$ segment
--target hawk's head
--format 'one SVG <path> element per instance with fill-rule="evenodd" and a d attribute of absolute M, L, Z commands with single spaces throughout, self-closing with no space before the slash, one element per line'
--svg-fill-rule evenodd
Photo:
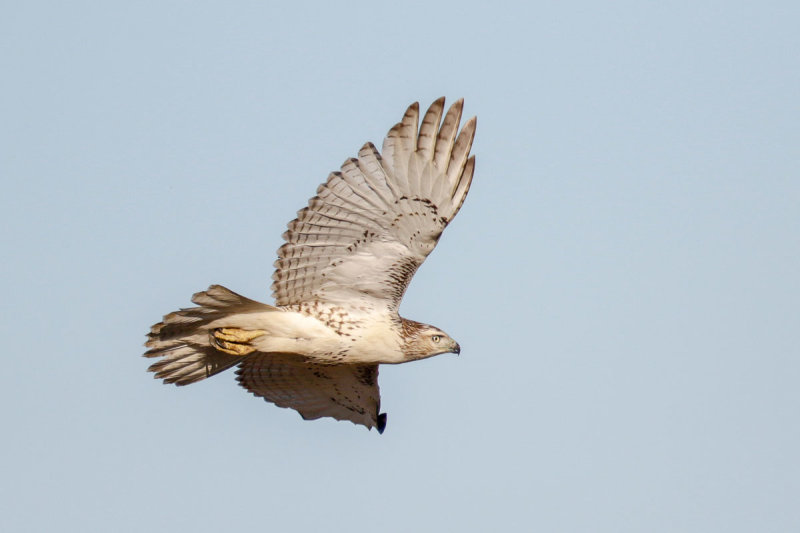
<path fill-rule="evenodd" d="M 460 347 L 458 343 L 443 331 L 436 327 L 402 318 L 403 330 L 404 347 L 403 351 L 408 360 L 414 360 L 421 359 L 445 353 L 460 354 Z"/>

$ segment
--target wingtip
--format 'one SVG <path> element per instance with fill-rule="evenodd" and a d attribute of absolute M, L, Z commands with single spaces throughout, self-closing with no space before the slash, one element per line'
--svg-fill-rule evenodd
<path fill-rule="evenodd" d="M 387 415 L 386 413 L 382 413 L 378 415 L 377 420 L 377 430 L 379 434 L 383 434 L 384 431 L 386 426 L 387 420 Z"/>
<path fill-rule="evenodd" d="M 473 116 L 467 120 L 463 125 L 461 129 L 462 133 L 466 131 L 470 136 L 474 138 L 475 132 L 477 125 L 477 116 Z"/>

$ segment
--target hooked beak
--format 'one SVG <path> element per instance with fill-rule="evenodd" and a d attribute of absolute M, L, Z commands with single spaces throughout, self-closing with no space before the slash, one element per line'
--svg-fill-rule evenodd
<path fill-rule="evenodd" d="M 452 351 L 452 353 L 454 353 L 457 355 L 461 354 L 460 353 L 460 345 L 457 343 L 456 343 Z"/>

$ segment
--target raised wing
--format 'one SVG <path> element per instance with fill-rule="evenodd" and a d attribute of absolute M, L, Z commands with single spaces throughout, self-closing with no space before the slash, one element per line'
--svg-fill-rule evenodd
<path fill-rule="evenodd" d="M 419 126 L 419 107 L 417 102 L 408 108 L 402 120 L 390 130 L 384 142 L 382 157 L 372 143 L 364 144 L 356 159 L 349 159 L 318 188 L 317 194 L 289 225 L 283 237 L 287 242 L 279 249 L 272 287 L 276 305 L 303 308 L 304 303 L 322 303 L 350 309 L 357 305 L 363 310 L 395 313 L 412 276 L 435 246 L 443 230 L 458 212 L 468 192 L 474 171 L 475 158 L 469 155 L 475 132 L 476 118 L 469 119 L 458 134 L 464 100 L 459 100 L 450 107 L 442 120 L 444 97 L 431 104 Z"/>
<path fill-rule="evenodd" d="M 254 394 L 281 407 L 296 409 L 306 421 L 328 416 L 340 420 L 348 420 L 369 428 L 376 427 L 382 434 L 386 423 L 386 414 L 379 414 L 380 396 L 377 380 L 378 365 L 320 365 L 295 354 L 259 353 L 243 361 L 237 371 L 237 380 L 245 388 Z"/>

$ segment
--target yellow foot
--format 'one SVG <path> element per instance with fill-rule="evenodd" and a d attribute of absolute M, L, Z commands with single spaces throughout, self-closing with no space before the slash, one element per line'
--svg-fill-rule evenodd
<path fill-rule="evenodd" d="M 262 330 L 246 330 L 238 328 L 217 328 L 210 331 L 210 338 L 212 345 L 221 351 L 231 355 L 244 356 L 256 351 L 256 348 L 248 343 L 256 338 L 267 334 Z"/>

